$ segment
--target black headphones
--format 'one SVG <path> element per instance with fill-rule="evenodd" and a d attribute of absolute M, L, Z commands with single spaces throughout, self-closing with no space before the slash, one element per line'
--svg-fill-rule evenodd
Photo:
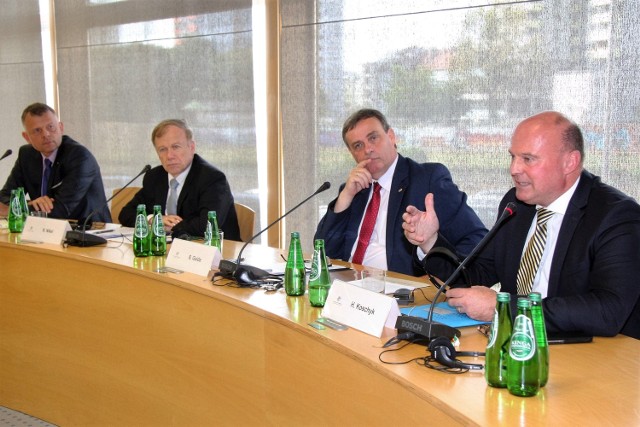
<path fill-rule="evenodd" d="M 481 364 L 468 364 L 457 360 L 457 357 L 462 356 L 480 357 L 486 354 L 482 352 L 457 352 L 454 347 L 449 338 L 445 337 L 436 337 L 429 344 L 428 349 L 431 353 L 431 358 L 442 365 L 450 368 L 468 370 L 480 370 L 485 367 Z"/>

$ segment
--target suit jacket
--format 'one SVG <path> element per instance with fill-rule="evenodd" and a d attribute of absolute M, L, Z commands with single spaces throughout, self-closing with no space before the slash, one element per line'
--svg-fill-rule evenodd
<path fill-rule="evenodd" d="M 225 234 L 224 239 L 241 241 L 238 222 L 234 204 L 234 199 L 228 182 L 224 173 L 195 154 L 188 174 L 179 195 L 177 206 L 177 213 L 183 220 L 173 228 L 172 235 L 177 236 L 185 234 L 192 236 L 203 236 L 206 227 L 208 211 L 216 211 L 219 227 Z M 143 187 L 121 211 L 119 218 L 121 224 L 131 227 L 135 226 L 136 210 L 138 204 L 145 204 L 147 213 L 153 213 L 153 205 L 160 205 L 164 214 L 168 190 L 168 175 L 162 166 L 157 166 L 145 174 L 143 181 Z"/>
<path fill-rule="evenodd" d="M 47 195 L 54 199 L 54 207 L 48 217 L 64 219 L 75 219 L 82 223 L 92 211 L 98 211 L 90 218 L 94 221 L 111 222 L 111 217 L 105 194 L 100 168 L 95 158 L 88 149 L 64 134 L 53 165 Z M 11 189 L 23 187 L 31 200 L 41 197 L 41 184 L 43 168 L 42 155 L 29 144 L 20 147 L 18 158 L 3 188 L 0 192 L 0 202 L 8 204 Z"/>
<path fill-rule="evenodd" d="M 402 226 L 402 216 L 408 205 L 413 205 L 425 211 L 424 197 L 430 192 L 434 193 L 436 210 L 440 221 L 441 233 L 459 252 L 465 254 L 470 252 L 486 233 L 486 228 L 473 210 L 466 204 L 466 194 L 460 191 L 454 183 L 448 170 L 444 165 L 436 163 L 419 163 L 399 155 L 391 186 L 387 215 L 386 250 L 388 270 L 411 275 L 419 275 L 424 274 L 419 265 L 414 264 L 412 255 L 415 247 L 405 238 Z M 326 255 L 333 258 L 349 261 L 354 243 L 357 239 L 360 223 L 365 211 L 370 189 L 365 189 L 356 194 L 349 208 L 339 213 L 333 212 L 337 198 L 329 204 L 327 212 L 317 227 L 315 238 L 325 240 Z M 340 193 L 346 184 L 341 184 Z"/>
<path fill-rule="evenodd" d="M 640 275 L 640 206 L 631 198 L 612 187 L 602 183 L 598 177 L 583 170 L 577 189 L 571 199 L 560 229 L 551 266 L 547 298 L 543 302 L 548 332 L 577 332 L 590 335 L 609 336 L 621 333 L 640 339 L 640 286 L 638 282 Z M 490 286 L 500 281 L 502 291 L 517 294 L 516 279 L 520 261 L 527 235 L 535 215 L 535 207 L 516 200 L 514 188 L 505 195 L 500 205 L 500 212 L 507 203 L 513 201 L 517 204 L 516 214 L 506 222 L 487 245 L 467 267 L 472 283 Z M 450 268 L 438 263 L 431 263 L 427 257 L 425 267 L 431 272 L 446 278 L 450 273 Z"/>

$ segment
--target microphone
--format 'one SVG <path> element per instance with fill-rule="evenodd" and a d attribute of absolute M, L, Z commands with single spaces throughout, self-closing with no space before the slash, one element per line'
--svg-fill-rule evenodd
<path fill-rule="evenodd" d="M 126 188 L 132 184 L 137 178 L 146 173 L 151 169 L 151 166 L 147 164 L 138 174 L 109 198 L 108 198 L 104 204 L 90 213 L 85 219 L 80 231 L 76 230 L 67 232 L 65 239 L 67 244 L 71 246 L 87 247 L 101 244 L 105 244 L 107 240 L 99 236 L 92 234 L 87 234 L 86 231 L 89 220 L 92 216 L 98 212 L 116 196 Z"/>
<path fill-rule="evenodd" d="M 11 149 L 7 149 L 4 154 L 0 157 L 0 160 L 2 160 L 7 157 L 11 155 L 12 154 L 12 150 Z"/>
<path fill-rule="evenodd" d="M 249 265 L 241 265 L 242 258 L 242 254 L 247 245 L 259 236 L 316 195 L 330 188 L 330 182 L 324 182 L 315 192 L 260 231 L 245 243 L 242 247 L 238 255 L 236 262 L 229 260 L 221 260 L 219 264 L 219 271 L 215 276 L 221 276 L 227 279 L 236 281 L 241 286 L 246 286 L 259 285 L 258 281 L 262 280 L 271 276 L 269 272 L 263 270 Z"/>
<path fill-rule="evenodd" d="M 515 214 L 516 210 L 516 206 L 514 202 L 509 202 L 492 228 L 474 248 L 469 254 L 458 266 L 442 286 L 438 290 L 433 298 L 433 302 L 430 307 L 427 320 L 409 316 L 402 316 L 398 318 L 396 325 L 396 329 L 403 318 L 403 322 L 411 322 L 420 326 L 420 335 L 424 336 L 430 340 L 436 337 L 445 337 L 452 339 L 461 335 L 460 330 L 441 323 L 434 323 L 432 319 L 437 300 L 442 293 L 457 277 L 460 272 L 465 266 L 486 244 L 495 234 L 503 222 Z"/>

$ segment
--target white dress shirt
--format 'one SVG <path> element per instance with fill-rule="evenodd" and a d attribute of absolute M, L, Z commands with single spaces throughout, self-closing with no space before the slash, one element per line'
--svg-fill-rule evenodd
<path fill-rule="evenodd" d="M 380 194 L 380 204 L 373 232 L 362 262 L 363 265 L 385 270 L 387 269 L 386 242 L 387 217 L 390 191 L 393 178 L 398 159 L 396 156 L 396 159 L 383 176 L 377 181 L 381 187 Z M 356 239 L 351 251 L 351 260 L 357 247 L 358 239 Z M 372 184 L 369 190 L 369 202 L 373 193 L 372 188 Z M 365 215 L 363 213 L 359 229 L 360 231 Z"/>

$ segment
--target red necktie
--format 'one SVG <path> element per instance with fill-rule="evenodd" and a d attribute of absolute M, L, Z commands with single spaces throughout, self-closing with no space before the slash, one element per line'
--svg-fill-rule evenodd
<path fill-rule="evenodd" d="M 369 244 L 372 233 L 375 226 L 380 203 L 380 193 L 381 187 L 378 182 L 374 182 L 373 187 L 373 194 L 366 210 L 364 219 L 360 230 L 357 247 L 352 258 L 352 262 L 358 264 L 362 263 L 366 250 Z"/>

